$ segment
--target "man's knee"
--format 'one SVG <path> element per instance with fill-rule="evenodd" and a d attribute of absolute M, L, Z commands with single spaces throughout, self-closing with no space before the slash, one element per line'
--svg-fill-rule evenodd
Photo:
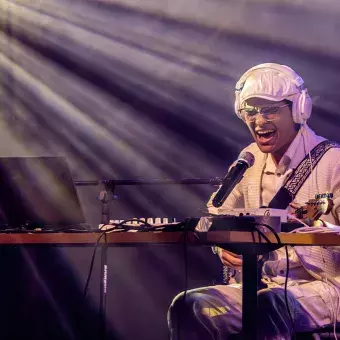
<path fill-rule="evenodd" d="M 189 339 L 203 339 L 205 340 L 226 337 L 232 334 L 239 333 L 241 328 L 241 291 L 234 289 L 214 286 L 190 291 L 185 294 L 181 293 L 174 298 L 168 312 L 168 321 L 171 334 L 171 339 L 177 339 L 176 334 L 180 333 L 182 338 Z"/>
<path fill-rule="evenodd" d="M 275 310 L 279 309 L 283 307 L 285 303 L 284 296 L 282 289 L 278 288 L 278 289 L 275 288 L 271 289 L 267 288 L 267 289 L 260 290 L 258 293 L 258 309 L 261 311 L 271 310 L 275 309 Z"/>
<path fill-rule="evenodd" d="M 222 296 L 219 291 L 213 288 L 206 288 L 197 290 L 190 291 L 185 294 L 181 293 L 174 298 L 170 306 L 168 313 L 168 320 L 169 322 L 179 318 L 188 321 L 194 319 L 205 320 L 217 317 L 224 317 L 228 315 L 232 312 L 234 312 L 235 307 L 227 301 L 229 301 L 228 296 Z"/>
<path fill-rule="evenodd" d="M 171 339 L 178 339 L 180 333 L 182 338 L 193 339 L 211 339 L 210 334 L 202 322 L 202 318 L 203 316 L 202 311 L 204 311 L 202 304 L 203 298 L 203 294 L 200 292 L 187 292 L 186 294 L 182 293 L 176 296 L 173 300 L 168 311 L 168 325 L 171 336 Z"/>
<path fill-rule="evenodd" d="M 289 317 L 286 306 L 285 299 L 284 290 L 281 288 L 272 288 L 270 289 L 265 289 L 258 292 L 258 324 L 259 338 L 264 339 L 291 339 L 291 325 Z"/>
<path fill-rule="evenodd" d="M 168 315 L 168 320 L 170 321 L 171 319 L 178 318 L 180 317 L 181 319 L 190 317 L 194 312 L 194 307 L 202 303 L 202 293 L 198 292 L 189 292 L 185 293 L 183 292 L 179 294 L 173 299 L 173 300 L 169 308 Z"/>

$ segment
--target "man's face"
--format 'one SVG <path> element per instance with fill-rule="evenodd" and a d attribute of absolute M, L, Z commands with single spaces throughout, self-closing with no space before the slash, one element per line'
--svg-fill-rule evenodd
<path fill-rule="evenodd" d="M 249 108 L 254 107 L 258 110 L 265 107 L 270 109 L 266 109 L 266 111 L 271 113 L 267 116 L 268 120 L 261 114 L 252 117 L 245 115 L 243 118 L 251 132 L 254 139 L 261 151 L 265 153 L 271 153 L 276 161 L 278 162 L 286 151 L 297 134 L 297 125 L 293 121 L 290 107 L 286 104 L 290 102 L 284 101 L 277 102 L 259 98 L 251 98 L 246 101 L 242 107 Z M 284 106 L 272 114 L 271 108 L 276 108 Z"/>

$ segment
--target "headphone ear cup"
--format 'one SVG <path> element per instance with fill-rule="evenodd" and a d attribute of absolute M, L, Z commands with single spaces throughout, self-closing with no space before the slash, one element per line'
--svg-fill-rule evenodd
<path fill-rule="evenodd" d="M 311 116 L 312 106 L 312 101 L 308 93 L 307 89 L 304 89 L 300 94 L 296 95 L 293 102 L 292 115 L 293 119 L 295 123 L 302 124 L 306 122 L 309 118 Z"/>
<path fill-rule="evenodd" d="M 300 113 L 301 111 L 301 117 L 304 121 L 305 122 L 310 118 L 312 110 L 312 100 L 308 93 L 308 91 L 309 90 L 305 89 L 302 91 L 301 98 L 301 108 Z"/>
<path fill-rule="evenodd" d="M 298 94 L 294 96 L 292 104 L 292 117 L 294 122 L 298 124 L 302 124 L 303 122 L 300 114 L 301 94 Z"/>
<path fill-rule="evenodd" d="M 292 105 L 292 116 L 294 123 L 297 123 L 298 119 L 297 114 L 298 111 L 297 106 L 297 98 L 295 98 L 297 97 L 293 98 Z"/>

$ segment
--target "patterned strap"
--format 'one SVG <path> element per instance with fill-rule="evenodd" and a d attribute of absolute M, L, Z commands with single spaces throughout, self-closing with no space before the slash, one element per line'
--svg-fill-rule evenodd
<path fill-rule="evenodd" d="M 283 187 L 277 193 L 269 204 L 270 208 L 286 209 L 290 203 L 294 200 L 295 196 L 311 173 L 311 169 L 314 169 L 323 156 L 329 149 L 334 148 L 340 148 L 340 146 L 338 143 L 326 140 L 317 145 L 312 149 L 310 153 L 312 162 L 312 167 L 310 164 L 309 157 L 308 153 L 305 157 L 292 173 Z"/>

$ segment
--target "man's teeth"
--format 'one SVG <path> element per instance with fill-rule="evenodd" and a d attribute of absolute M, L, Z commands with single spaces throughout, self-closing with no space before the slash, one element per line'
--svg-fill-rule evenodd
<path fill-rule="evenodd" d="M 260 130 L 262 131 L 257 131 L 257 134 L 262 135 L 272 133 L 276 130 Z"/>

